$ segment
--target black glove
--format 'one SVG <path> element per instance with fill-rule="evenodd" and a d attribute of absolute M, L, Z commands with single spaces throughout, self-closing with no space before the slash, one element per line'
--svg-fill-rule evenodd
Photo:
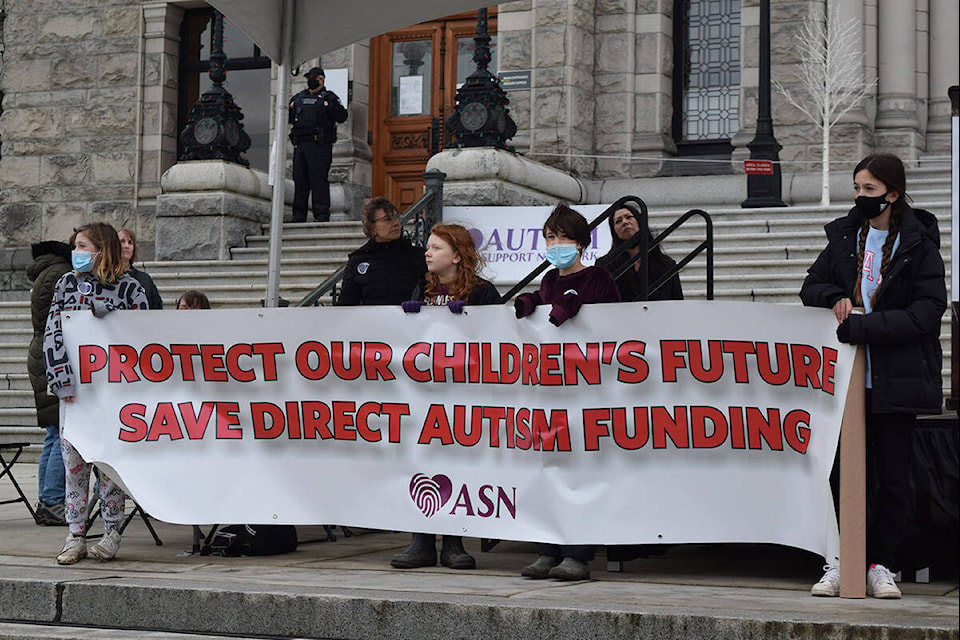
<path fill-rule="evenodd" d="M 401 303 L 401 307 L 405 313 L 419 313 L 423 304 L 420 300 L 408 300 Z"/>
<path fill-rule="evenodd" d="M 843 343 L 852 344 L 851 332 L 852 334 L 851 325 L 851 320 L 852 314 L 850 315 L 837 327 L 836 334 L 839 341 Z"/>

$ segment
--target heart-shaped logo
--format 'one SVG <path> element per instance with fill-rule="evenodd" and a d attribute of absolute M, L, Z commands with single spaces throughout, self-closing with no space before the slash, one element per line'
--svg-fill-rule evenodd
<path fill-rule="evenodd" d="M 448 501 L 452 494 L 452 483 L 448 477 L 442 474 L 438 474 L 431 477 L 421 473 L 417 473 L 410 479 L 409 492 L 412 500 L 426 517 L 431 517 Z"/>

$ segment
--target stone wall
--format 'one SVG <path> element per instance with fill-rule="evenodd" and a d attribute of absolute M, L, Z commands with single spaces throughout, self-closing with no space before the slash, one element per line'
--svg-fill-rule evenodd
<path fill-rule="evenodd" d="M 3 42 L 3 65 L 0 82 L 4 97 L 0 128 L 4 156 L 0 160 L 0 245 L 31 243 L 41 238 L 65 238 L 76 224 L 101 219 L 120 225 L 136 224 L 135 208 L 139 118 L 137 86 L 140 2 L 133 0 L 74 0 L 69 3 L 6 0 Z"/>

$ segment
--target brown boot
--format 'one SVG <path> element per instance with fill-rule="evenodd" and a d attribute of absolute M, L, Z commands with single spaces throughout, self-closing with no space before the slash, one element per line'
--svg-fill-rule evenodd
<path fill-rule="evenodd" d="M 440 558 L 441 564 L 446 567 L 453 569 L 476 569 L 476 559 L 465 551 L 462 544 L 462 538 L 458 536 L 443 535 Z"/>
<path fill-rule="evenodd" d="M 437 562 L 436 544 L 436 534 L 430 534 L 414 533 L 410 544 L 405 550 L 394 555 L 390 563 L 393 568 L 414 568 L 435 566 Z"/>

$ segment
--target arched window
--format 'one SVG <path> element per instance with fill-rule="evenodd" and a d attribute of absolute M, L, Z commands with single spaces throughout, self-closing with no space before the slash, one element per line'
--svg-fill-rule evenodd
<path fill-rule="evenodd" d="M 732 152 L 730 141 L 739 129 L 740 51 L 740 0 L 675 0 L 674 38 L 675 44 L 673 134 L 680 156 L 705 156 L 718 159 L 729 158 Z"/>
<path fill-rule="evenodd" d="M 224 17 L 224 52 L 227 57 L 227 78 L 224 86 L 231 94 L 244 115 L 243 125 L 251 140 L 251 148 L 244 154 L 252 167 L 266 172 L 269 167 L 269 142 L 271 98 L 271 61 L 236 27 Z M 210 68 L 212 8 L 185 11 L 181 28 L 177 132 L 183 130 L 191 107 L 211 85 L 207 73 Z M 182 150 L 178 148 L 178 158 Z"/>

